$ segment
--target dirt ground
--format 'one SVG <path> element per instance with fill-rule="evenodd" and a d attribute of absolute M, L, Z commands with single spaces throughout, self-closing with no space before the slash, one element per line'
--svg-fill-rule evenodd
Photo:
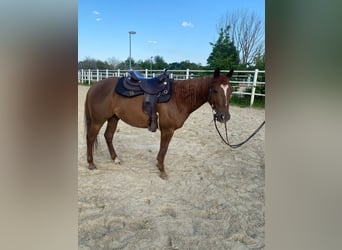
<path fill-rule="evenodd" d="M 191 114 L 184 126 L 175 132 L 166 155 L 165 164 L 169 179 L 165 181 L 159 177 L 159 171 L 156 166 L 156 158 L 159 148 L 160 131 L 153 133 L 145 129 L 134 128 L 120 121 L 114 139 L 114 146 L 121 161 L 121 165 L 115 165 L 111 159 L 103 136 L 105 125 L 101 130 L 98 138 L 99 144 L 94 153 L 94 160 L 98 169 L 94 171 L 87 170 L 85 134 L 84 129 L 84 102 L 88 86 L 78 86 L 78 138 L 78 173 L 79 249 L 237 249 L 265 249 L 265 202 L 264 197 L 265 179 L 264 146 L 265 128 L 261 129 L 258 134 L 245 145 L 237 149 L 231 149 L 221 142 L 212 122 L 212 114 L 210 106 L 206 104 Z M 238 143 L 250 135 L 265 118 L 265 109 L 241 108 L 232 106 L 230 110 L 231 116 L 228 126 L 231 143 Z"/>

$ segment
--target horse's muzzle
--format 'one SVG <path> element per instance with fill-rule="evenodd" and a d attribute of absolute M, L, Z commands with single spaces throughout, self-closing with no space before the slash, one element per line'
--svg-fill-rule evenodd
<path fill-rule="evenodd" d="M 226 121 L 230 120 L 230 114 L 228 113 L 225 114 L 218 112 L 215 114 L 214 115 L 214 119 L 219 122 L 223 123 L 224 122 L 228 122 Z"/>

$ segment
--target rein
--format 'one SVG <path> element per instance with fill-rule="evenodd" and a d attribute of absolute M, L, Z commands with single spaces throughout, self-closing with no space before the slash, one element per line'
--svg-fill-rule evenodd
<path fill-rule="evenodd" d="M 217 118 L 216 114 L 214 114 L 214 121 L 215 127 L 220 137 L 224 143 L 232 148 L 238 148 L 244 144 L 248 141 L 264 126 L 265 122 L 264 120 L 255 131 L 246 139 L 240 143 L 236 144 L 230 144 L 228 137 L 227 128 L 227 122 L 224 122 L 225 128 L 225 133 L 226 139 L 224 139 L 216 124 Z"/>

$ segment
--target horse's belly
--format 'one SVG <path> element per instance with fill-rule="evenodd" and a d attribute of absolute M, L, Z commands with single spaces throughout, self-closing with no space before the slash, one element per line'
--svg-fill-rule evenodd
<path fill-rule="evenodd" d="M 149 118 L 147 114 L 143 113 L 142 108 L 142 104 L 140 105 L 129 105 L 127 102 L 127 105 L 119 105 L 114 108 L 114 112 L 116 116 L 126 123 L 132 126 L 142 128 L 147 128 L 148 126 L 148 120 Z"/>
<path fill-rule="evenodd" d="M 121 120 L 130 125 L 136 127 L 143 128 L 147 128 L 148 126 L 148 116 L 144 114 L 141 116 L 133 116 L 129 114 L 123 114 L 118 116 Z"/>

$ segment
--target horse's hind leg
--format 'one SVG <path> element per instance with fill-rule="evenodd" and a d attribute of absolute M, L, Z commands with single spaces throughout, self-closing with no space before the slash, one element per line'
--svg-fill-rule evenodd
<path fill-rule="evenodd" d="M 111 157 L 115 164 L 120 164 L 120 161 L 117 156 L 114 148 L 112 143 L 114 134 L 116 130 L 119 119 L 115 114 L 114 116 L 107 120 L 107 127 L 104 135 L 108 148 Z"/>
<path fill-rule="evenodd" d="M 93 155 L 94 143 L 98 141 L 96 139 L 99 131 L 103 124 L 94 124 L 94 122 L 88 121 L 87 122 L 87 131 L 86 139 L 87 141 L 87 160 L 89 165 L 88 168 L 88 169 L 92 170 L 97 168 L 96 167 L 93 161 Z"/>

